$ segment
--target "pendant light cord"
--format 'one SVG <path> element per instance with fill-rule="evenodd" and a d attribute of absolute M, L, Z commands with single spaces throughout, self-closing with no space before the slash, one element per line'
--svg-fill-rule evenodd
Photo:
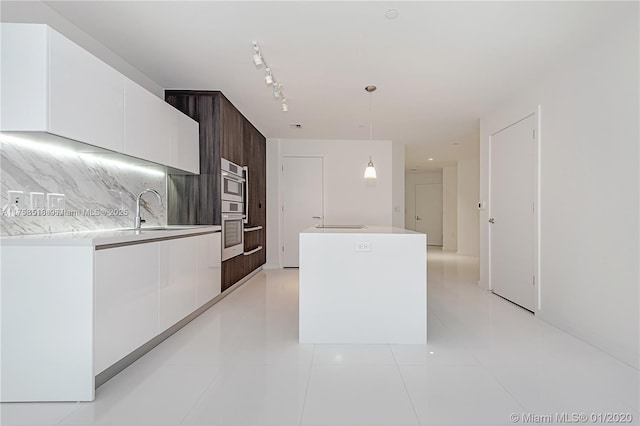
<path fill-rule="evenodd" d="M 372 160 L 372 93 L 371 91 L 369 92 L 370 98 L 370 163 Z"/>

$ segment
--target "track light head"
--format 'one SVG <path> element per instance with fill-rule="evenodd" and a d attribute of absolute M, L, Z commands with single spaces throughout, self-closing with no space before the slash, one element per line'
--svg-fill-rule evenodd
<path fill-rule="evenodd" d="M 282 93 L 281 94 L 282 86 L 282 85 L 278 83 L 274 82 L 273 85 L 273 95 L 275 99 L 279 99 L 281 97 Z"/>
<path fill-rule="evenodd" d="M 258 67 L 262 66 L 263 62 L 263 60 L 258 43 L 254 41 L 253 43 L 252 41 L 254 53 L 253 54 L 253 60 L 256 67 Z"/>
<path fill-rule="evenodd" d="M 286 99 L 283 98 L 282 103 L 282 110 L 283 112 L 287 112 L 288 111 L 288 107 Z"/>
<path fill-rule="evenodd" d="M 268 85 L 270 85 L 274 83 L 273 77 L 271 71 L 269 67 L 267 67 L 266 70 L 265 79 L 265 83 Z"/>

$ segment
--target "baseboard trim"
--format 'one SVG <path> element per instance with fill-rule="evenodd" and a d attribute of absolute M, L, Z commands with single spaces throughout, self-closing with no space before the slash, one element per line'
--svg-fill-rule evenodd
<path fill-rule="evenodd" d="M 95 387 L 96 389 L 118 374 L 143 356 L 196 318 L 229 295 L 262 270 L 262 265 L 221 293 L 169 328 L 109 367 L 95 376 Z"/>
<path fill-rule="evenodd" d="M 640 359 L 638 353 L 633 353 L 626 349 L 621 347 L 615 343 L 594 333 L 587 332 L 571 323 L 555 315 L 539 309 L 536 313 L 537 317 L 577 338 L 590 345 L 612 356 L 622 362 L 636 369 L 640 369 Z"/>

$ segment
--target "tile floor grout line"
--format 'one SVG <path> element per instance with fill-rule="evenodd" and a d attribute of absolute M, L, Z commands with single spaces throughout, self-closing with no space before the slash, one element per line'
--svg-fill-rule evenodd
<path fill-rule="evenodd" d="M 309 369 L 309 373 L 307 381 L 307 385 L 305 389 L 305 392 L 302 407 L 300 418 L 299 425 L 302 426 L 303 423 L 304 413 L 306 406 L 307 397 L 311 379 L 311 375 L 313 368 L 316 349 L 317 345 L 315 343 L 313 346 L 313 350 L 310 364 Z"/>
<path fill-rule="evenodd" d="M 64 425 L 64 421 L 71 416 L 77 411 L 80 409 L 83 402 L 79 401 L 75 401 L 76 406 L 72 411 L 65 416 L 59 421 L 54 424 L 56 425 Z M 95 403 L 95 398 L 94 401 L 90 402 L 91 403 Z M 0 420 L 0 424 L 1 426 L 1 422 Z"/>
<path fill-rule="evenodd" d="M 187 409 L 185 414 L 182 418 L 178 424 L 178 426 L 183 426 L 185 421 L 192 412 L 197 405 L 203 400 L 206 394 L 214 385 L 219 380 L 221 375 L 220 370 L 216 375 L 197 398 L 194 398 L 194 403 Z"/>
<path fill-rule="evenodd" d="M 396 358 L 395 354 L 391 345 L 388 345 L 390 351 L 394 360 L 394 364 L 403 384 L 406 393 L 410 403 L 416 419 L 418 425 L 422 425 L 421 419 L 418 415 L 417 410 L 415 406 L 407 385 L 405 381 L 401 371 L 400 372 L 400 367 Z"/>

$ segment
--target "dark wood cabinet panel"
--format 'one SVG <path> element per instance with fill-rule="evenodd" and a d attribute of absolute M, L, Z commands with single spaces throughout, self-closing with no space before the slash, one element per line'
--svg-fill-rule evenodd
<path fill-rule="evenodd" d="M 220 179 L 220 159 L 224 158 L 241 166 L 247 165 L 249 169 L 248 202 L 249 223 L 245 226 L 262 226 L 261 230 L 245 233 L 245 253 L 262 245 L 262 250 L 252 254 L 237 256 L 222 263 L 222 290 L 225 290 L 258 268 L 266 262 L 266 139 L 231 103 L 220 91 L 169 90 L 164 93 L 166 101 L 200 123 L 200 176 L 182 175 L 169 175 L 167 184 L 168 188 L 168 224 L 221 224 Z"/>
<path fill-rule="evenodd" d="M 244 121 L 247 121 L 238 110 L 222 95 L 220 98 L 221 122 L 221 156 L 226 159 L 241 166 L 245 164 L 243 157 L 243 139 Z"/>
<path fill-rule="evenodd" d="M 227 260 L 222 263 L 222 277 L 221 290 L 224 291 L 246 276 L 246 275 L 252 271 L 247 271 L 248 267 L 246 260 L 247 256 L 240 255 Z"/>
<path fill-rule="evenodd" d="M 220 123 L 220 92 L 165 91 L 165 97 L 166 101 L 193 119 L 199 122 L 200 142 L 200 175 L 168 175 L 168 223 L 172 225 L 221 225 L 220 196 L 220 140 L 221 136 Z"/>
<path fill-rule="evenodd" d="M 250 251 L 262 245 L 263 250 L 253 255 L 256 268 L 265 263 L 266 259 L 266 140 L 262 134 L 249 122 L 245 120 L 244 127 L 244 139 L 243 152 L 245 163 L 248 167 L 249 171 L 249 183 L 248 187 L 249 197 L 248 211 L 249 215 L 249 226 L 262 226 L 262 230 L 245 233 L 245 251 Z"/>

